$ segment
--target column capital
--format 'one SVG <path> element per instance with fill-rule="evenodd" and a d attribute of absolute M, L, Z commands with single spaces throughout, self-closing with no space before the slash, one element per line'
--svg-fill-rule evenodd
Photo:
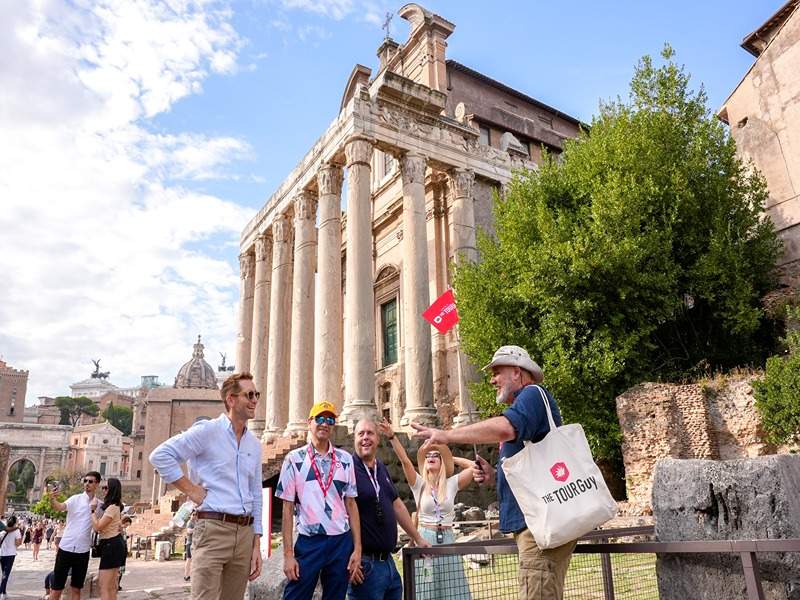
<path fill-rule="evenodd" d="M 272 252 L 272 235 L 266 231 L 257 237 L 255 243 L 255 258 L 257 262 L 266 261 Z"/>
<path fill-rule="evenodd" d="M 274 244 L 285 243 L 289 241 L 291 236 L 291 227 L 287 214 L 279 214 L 274 219 L 271 226 L 272 228 L 272 235 Z"/>
<path fill-rule="evenodd" d="M 240 265 L 240 278 L 244 280 L 254 276 L 255 268 L 255 255 L 250 252 L 244 252 L 239 255 Z"/>
<path fill-rule="evenodd" d="M 347 167 L 360 163 L 368 165 L 374 149 L 373 142 L 365 138 L 350 138 L 345 144 L 345 154 Z"/>
<path fill-rule="evenodd" d="M 420 154 L 413 152 L 403 154 L 400 158 L 400 164 L 403 184 L 424 183 L 425 174 L 427 165 L 427 159 Z"/>
<path fill-rule="evenodd" d="M 317 202 L 317 196 L 308 190 L 304 190 L 296 195 L 293 201 L 294 209 L 294 216 L 295 222 L 298 222 L 306 220 L 316 220 Z"/>
<path fill-rule="evenodd" d="M 452 169 L 449 173 L 450 178 L 449 179 L 455 198 L 471 197 L 475 179 L 474 171 L 467 169 Z"/>
<path fill-rule="evenodd" d="M 325 163 L 320 168 L 317 174 L 317 182 L 320 196 L 325 195 L 341 195 L 343 177 L 343 169 L 339 166 L 329 163 Z"/>

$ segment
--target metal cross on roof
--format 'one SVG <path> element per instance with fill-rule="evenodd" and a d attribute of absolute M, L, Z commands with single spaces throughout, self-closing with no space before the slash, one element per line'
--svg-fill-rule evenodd
<path fill-rule="evenodd" d="M 390 39 L 390 24 L 393 17 L 392 13 L 388 12 L 387 11 L 385 20 L 381 28 L 385 30 L 385 39 Z"/>

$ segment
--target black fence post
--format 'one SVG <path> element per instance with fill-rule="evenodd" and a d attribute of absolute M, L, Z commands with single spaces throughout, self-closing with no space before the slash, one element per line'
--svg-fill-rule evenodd
<path fill-rule="evenodd" d="M 612 563 L 610 554 L 606 553 L 600 554 L 601 567 L 603 582 L 604 600 L 615 600 L 615 594 L 614 587 Z M 599 543 L 608 543 L 608 538 L 601 538 Z"/>
<path fill-rule="evenodd" d="M 744 575 L 747 591 L 747 596 L 748 600 L 764 600 L 764 594 L 762 586 L 758 561 L 755 552 L 741 552 L 740 555 L 743 567 Z"/>
<path fill-rule="evenodd" d="M 402 554 L 403 580 L 404 594 L 403 596 L 404 600 L 416 600 L 416 591 L 414 583 L 415 579 L 414 574 L 415 569 L 414 564 L 414 557 L 411 550 L 407 548 L 402 548 Z"/>

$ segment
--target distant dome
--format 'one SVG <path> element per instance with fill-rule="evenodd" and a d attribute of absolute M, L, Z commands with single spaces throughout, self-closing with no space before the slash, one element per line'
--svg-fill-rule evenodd
<path fill-rule="evenodd" d="M 215 373 L 213 369 L 204 359 L 203 349 L 205 349 L 198 334 L 198 339 L 194 347 L 192 359 L 181 367 L 176 377 L 174 387 L 177 388 L 187 388 L 218 389 Z"/>

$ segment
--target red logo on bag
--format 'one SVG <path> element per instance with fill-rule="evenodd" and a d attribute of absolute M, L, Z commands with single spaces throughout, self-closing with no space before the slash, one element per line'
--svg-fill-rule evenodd
<path fill-rule="evenodd" d="M 569 477 L 569 470 L 564 462 L 556 462 L 550 469 L 550 471 L 555 480 L 562 482 L 566 481 Z"/>

